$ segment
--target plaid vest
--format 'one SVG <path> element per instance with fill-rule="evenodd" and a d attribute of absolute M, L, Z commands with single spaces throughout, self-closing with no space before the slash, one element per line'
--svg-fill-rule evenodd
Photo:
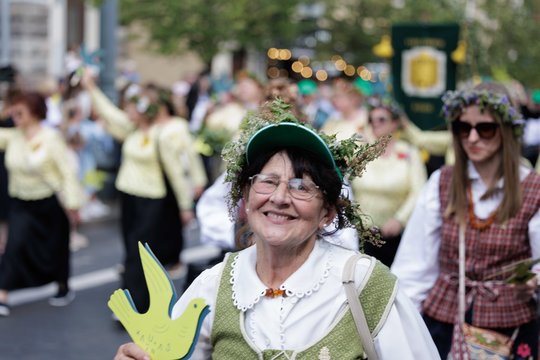
<path fill-rule="evenodd" d="M 487 281 L 481 280 L 500 270 L 502 266 L 532 257 L 528 234 L 528 223 L 540 207 L 540 176 L 533 171 L 522 181 L 523 203 L 518 213 L 503 225 L 495 223 L 485 230 L 481 231 L 466 226 L 466 261 L 467 293 L 473 292 L 472 315 L 472 323 L 476 326 L 490 328 L 502 328 L 515 327 L 535 319 L 536 313 L 536 301 L 531 298 L 527 303 L 516 300 L 515 291 L 503 281 L 503 277 L 496 277 Z M 435 284 L 423 304 L 423 309 L 426 314 L 442 322 L 455 323 L 458 306 L 458 282 L 459 256 L 458 223 L 451 219 L 443 219 L 439 256 L 440 272 Z M 452 173 L 452 167 L 444 167 L 441 172 L 439 188 L 441 217 L 447 207 Z"/>

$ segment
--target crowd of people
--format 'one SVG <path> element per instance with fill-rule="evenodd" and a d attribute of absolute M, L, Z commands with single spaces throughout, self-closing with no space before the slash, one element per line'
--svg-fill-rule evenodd
<path fill-rule="evenodd" d="M 66 76 L 62 88 L 52 91 L 9 91 L 3 98 L 0 145 L 5 154 L 0 211 L 0 316 L 10 316 L 9 291 L 56 282 L 59 290 L 49 303 L 56 306 L 68 305 L 75 295 L 69 288 L 70 254 L 82 240 L 77 227 L 83 220 L 109 212 L 99 193 L 112 173 L 121 214 L 120 223 L 124 253 L 121 287 L 129 290 L 137 310 L 144 313 L 150 304 L 137 243 L 144 240 L 167 271 L 185 266 L 180 263 L 185 226 L 198 223 L 201 242 L 217 247 L 216 256 L 208 262 L 189 265 L 183 295 L 173 307 L 173 317 L 179 316 L 193 297 L 203 298 L 213 311 L 203 322 L 194 355 L 199 358 L 323 358 L 418 359 L 468 359 L 466 339 L 469 326 L 496 332 L 511 339 L 510 353 L 514 359 L 536 359 L 538 355 L 537 275 L 509 284 L 514 264 L 540 257 L 540 182 L 538 152 L 540 145 L 540 92 L 519 99 L 502 84 L 491 82 L 447 92 L 441 100 L 448 130 L 424 131 L 415 126 L 389 94 L 370 94 L 343 77 L 326 81 L 280 79 L 264 81 L 247 72 L 240 73 L 228 87 L 217 87 L 208 71 L 184 86 L 162 87 L 155 84 L 130 83 L 121 88 L 117 105 L 99 88 L 95 72 L 81 66 Z M 148 354 L 133 342 L 119 347 L 116 359 L 144 359 Z M 426 166 L 426 153 L 445 157 L 445 165 L 435 170 Z M 538 275 L 539 264 L 530 269 Z"/>

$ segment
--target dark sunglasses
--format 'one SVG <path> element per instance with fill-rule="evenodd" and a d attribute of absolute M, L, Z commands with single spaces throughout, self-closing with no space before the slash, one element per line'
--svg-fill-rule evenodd
<path fill-rule="evenodd" d="M 475 130 L 480 138 L 486 140 L 492 139 L 496 134 L 499 127 L 499 123 L 489 122 L 482 122 L 478 123 L 474 126 L 466 122 L 457 120 L 452 122 L 451 127 L 453 133 L 461 138 L 468 138 L 472 129 L 476 129 Z"/>

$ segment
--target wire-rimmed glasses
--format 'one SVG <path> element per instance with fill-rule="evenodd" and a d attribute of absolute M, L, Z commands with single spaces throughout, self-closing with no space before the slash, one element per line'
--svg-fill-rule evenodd
<path fill-rule="evenodd" d="M 258 174 L 249 178 L 251 181 L 251 188 L 257 193 L 267 195 L 272 194 L 277 188 L 281 182 L 287 183 L 287 187 L 292 197 L 299 200 L 308 200 L 314 197 L 319 192 L 319 186 L 309 180 L 300 178 L 294 178 L 287 180 L 281 180 L 279 176 L 271 175 Z"/>

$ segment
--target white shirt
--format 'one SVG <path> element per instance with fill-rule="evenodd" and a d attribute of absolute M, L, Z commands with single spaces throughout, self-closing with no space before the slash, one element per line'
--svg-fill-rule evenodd
<path fill-rule="evenodd" d="M 314 344 L 332 328 L 346 306 L 346 297 L 341 280 L 343 268 L 346 261 L 354 252 L 318 239 L 313 250 L 304 264 L 284 282 L 282 287 L 293 293 L 285 297 L 268 298 L 261 295 L 266 288 L 255 272 L 256 248 L 253 246 L 241 252 L 234 262 L 232 274 L 222 274 L 231 279 L 233 290 L 233 302 L 237 308 L 245 313 L 244 322 L 245 336 L 261 351 L 267 349 L 301 349 Z M 381 360 L 439 359 L 439 355 L 420 315 L 408 298 L 398 288 L 396 298 L 386 321 L 374 339 L 375 348 Z M 222 263 L 202 273 L 186 291 L 173 308 L 172 318 L 177 318 L 183 312 L 190 300 L 200 297 L 205 299 L 210 308 L 210 312 L 203 321 L 198 343 L 192 359 L 210 359 L 212 350 L 210 340 L 215 313 L 214 308 L 223 267 Z M 369 259 L 360 259 L 356 267 L 355 283 L 357 287 L 361 284 L 370 263 Z M 351 334 L 351 338 L 360 341 L 359 334 Z"/>
<path fill-rule="evenodd" d="M 419 309 L 437 279 L 439 272 L 438 256 L 441 239 L 440 233 L 442 224 L 440 213 L 439 188 L 440 170 L 436 170 L 430 178 L 420 194 L 418 201 L 404 232 L 394 261 L 391 268 L 392 272 L 398 276 L 401 286 L 405 292 Z M 501 191 L 488 199 L 483 200 L 479 198 L 486 192 L 487 188 L 473 165 L 469 161 L 468 169 L 474 205 L 474 211 L 477 218 L 485 219 L 497 208 L 502 200 L 503 192 Z M 528 232 L 533 258 L 540 257 L 540 210 L 531 219 L 528 226 Z M 522 180 L 533 170 L 521 165 L 520 170 L 520 179 Z M 540 273 L 540 263 L 532 268 L 536 273 Z M 502 178 L 496 186 L 502 188 L 503 184 Z"/>
<path fill-rule="evenodd" d="M 528 119 L 525 124 L 525 127 L 523 137 L 523 144 L 530 146 L 540 146 L 540 118 L 538 119 Z"/>

